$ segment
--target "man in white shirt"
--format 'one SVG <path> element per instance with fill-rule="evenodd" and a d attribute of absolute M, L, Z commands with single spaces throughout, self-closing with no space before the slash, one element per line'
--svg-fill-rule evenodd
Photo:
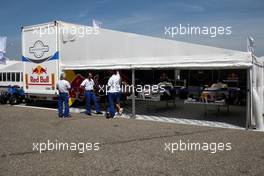
<path fill-rule="evenodd" d="M 82 82 L 80 86 L 84 88 L 85 90 L 86 107 L 86 113 L 87 115 L 91 115 L 91 107 L 90 102 L 91 104 L 91 99 L 92 99 L 95 105 L 96 110 L 96 114 L 102 114 L 101 110 L 100 112 L 100 107 L 97 101 L 96 96 L 94 92 L 94 88 L 95 84 L 93 79 L 92 78 L 92 73 L 88 73 L 88 77 Z"/>
<path fill-rule="evenodd" d="M 108 85 L 107 83 L 109 89 L 108 92 L 108 108 L 106 116 L 108 118 L 114 118 L 115 114 L 115 105 L 118 104 L 119 104 L 119 96 L 121 88 L 120 84 L 121 84 L 120 80 L 120 75 L 118 71 L 114 71 L 113 75 L 109 78 L 108 83 Z"/>
<path fill-rule="evenodd" d="M 65 78 L 65 74 L 61 74 L 60 79 L 57 83 L 56 87 L 59 92 L 58 101 L 58 107 L 59 117 L 62 118 L 66 118 L 70 117 L 69 104 L 69 91 L 71 88 L 70 84 Z M 63 104 L 64 106 L 64 113 L 63 110 Z"/>

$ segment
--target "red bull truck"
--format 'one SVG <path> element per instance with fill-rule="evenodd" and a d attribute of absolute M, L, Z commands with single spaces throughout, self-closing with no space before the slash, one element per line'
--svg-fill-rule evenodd
<path fill-rule="evenodd" d="M 62 66 L 62 60 L 66 58 L 67 53 L 72 52 L 63 46 L 67 46 L 67 41 L 72 41 L 74 36 L 71 30 L 80 28 L 81 27 L 73 24 L 58 21 L 54 21 L 47 23 L 22 27 L 22 51 L 23 73 L 24 81 L 23 85 L 27 101 L 28 100 L 57 100 L 57 96 L 58 92 L 56 89 L 56 84 L 62 72 L 66 72 L 67 78 L 72 84 L 74 88 L 71 93 L 72 97 L 73 96 L 70 102 L 75 100 L 77 90 L 75 89 L 79 88 L 79 84 L 77 84 L 85 78 L 80 75 L 76 75 L 73 70 L 63 70 Z M 94 28 L 89 27 L 93 30 Z"/>
<path fill-rule="evenodd" d="M 97 36 L 100 29 L 97 27 L 93 27 L 68 23 L 60 21 L 52 21 L 52 22 L 22 27 L 22 53 L 23 77 L 24 79 L 23 84 L 26 100 L 47 100 L 56 101 L 58 92 L 56 89 L 56 84 L 62 72 L 66 74 L 66 79 L 71 82 L 72 89 L 70 92 L 70 106 L 76 99 L 82 101 L 84 100 L 83 91 L 80 87 L 80 84 L 84 79 L 87 69 L 80 68 L 73 66 L 76 65 L 82 66 L 82 64 L 87 65 L 87 63 L 82 63 L 83 58 L 84 56 L 86 60 L 90 57 L 86 57 L 86 46 L 91 47 L 84 42 L 90 41 L 90 37 Z M 75 67 L 72 68 L 65 67 L 66 65 Z"/>
<path fill-rule="evenodd" d="M 60 70 L 59 65 L 59 46 L 57 32 L 57 26 L 55 22 L 32 26 L 22 27 L 22 59 L 23 65 L 24 83 L 23 87 L 25 92 L 26 98 L 30 100 L 56 100 L 57 95 L 56 84 L 59 77 Z M 43 31 L 49 28 L 54 33 L 41 33 L 42 29 Z"/>

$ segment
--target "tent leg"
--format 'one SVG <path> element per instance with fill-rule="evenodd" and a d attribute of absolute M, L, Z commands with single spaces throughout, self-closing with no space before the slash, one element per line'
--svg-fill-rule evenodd
<path fill-rule="evenodd" d="M 132 92 L 132 117 L 135 118 L 136 117 L 136 113 L 135 100 L 135 69 L 132 69 L 132 89 L 133 87 Z"/>
<path fill-rule="evenodd" d="M 249 129 L 250 128 L 252 124 L 251 125 L 252 111 L 252 69 L 250 68 L 248 69 L 247 70 L 247 101 L 246 106 L 247 104 L 247 110 L 246 125 L 246 129 Z"/>

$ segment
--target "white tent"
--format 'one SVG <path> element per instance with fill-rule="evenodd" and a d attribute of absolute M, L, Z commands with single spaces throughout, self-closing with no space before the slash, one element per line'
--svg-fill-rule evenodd
<path fill-rule="evenodd" d="M 1 76 L 0 83 L 0 87 L 6 87 L 10 85 L 16 85 L 20 87 L 22 87 L 23 84 L 22 79 L 23 73 L 22 75 L 23 66 L 21 61 L 9 60 L 7 57 L 6 59 L 6 64 L 0 64 L 0 78 Z M 8 77 L 10 78 L 5 80 L 3 78 L 5 74 L 7 78 Z"/>
<path fill-rule="evenodd" d="M 91 34 L 80 37 L 76 35 L 73 40 L 64 42 L 60 47 L 63 52 L 60 53 L 62 68 L 67 69 L 111 69 L 118 68 L 122 69 L 141 68 L 202 68 L 206 69 L 219 68 L 249 68 L 252 64 L 252 60 L 249 53 L 213 47 L 170 40 L 163 39 L 140 35 L 116 31 L 104 29 L 101 29 L 98 35 Z M 75 25 L 67 23 L 59 23 L 60 28 L 70 28 Z M 85 27 L 85 26 L 76 25 L 78 27 Z"/>
<path fill-rule="evenodd" d="M 156 68 L 164 69 L 168 68 L 179 69 L 246 69 L 248 74 L 247 115 L 247 128 L 256 125 L 259 130 L 264 130 L 262 115 L 264 111 L 263 96 L 263 61 L 250 53 L 213 47 L 170 40 L 163 39 L 140 35 L 104 29 L 100 29 L 98 35 L 93 34 L 81 36 L 69 34 L 72 40 L 63 40 L 65 34 L 59 36 L 63 41 L 60 46 L 60 60 L 62 70 L 103 69 L 132 69 L 132 82 L 134 85 L 134 73 L 135 69 Z M 84 28 L 88 26 L 79 25 L 62 22 L 58 22 L 59 29 Z M 132 112 L 135 116 L 135 99 L 132 100 Z"/>
<path fill-rule="evenodd" d="M 6 64 L 0 64 L 0 72 L 22 72 L 23 68 L 22 62 L 21 61 L 11 60 L 7 59 L 6 62 Z"/>

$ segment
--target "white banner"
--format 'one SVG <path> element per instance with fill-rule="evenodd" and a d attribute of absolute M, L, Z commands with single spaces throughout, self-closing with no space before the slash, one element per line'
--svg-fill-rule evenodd
<path fill-rule="evenodd" d="M 98 21 L 94 19 L 93 19 L 92 23 L 93 21 L 93 27 L 96 28 L 101 28 L 102 26 L 102 22 Z"/>
<path fill-rule="evenodd" d="M 254 53 L 254 39 L 252 37 L 248 37 L 247 42 L 247 51 L 252 53 L 253 55 Z"/>
<path fill-rule="evenodd" d="M 6 43 L 7 37 L 0 37 L 0 52 L 5 53 L 6 51 Z"/>
<path fill-rule="evenodd" d="M 6 58 L 5 60 L 4 55 L 1 51 L 0 54 L 0 64 L 6 64 Z"/>

